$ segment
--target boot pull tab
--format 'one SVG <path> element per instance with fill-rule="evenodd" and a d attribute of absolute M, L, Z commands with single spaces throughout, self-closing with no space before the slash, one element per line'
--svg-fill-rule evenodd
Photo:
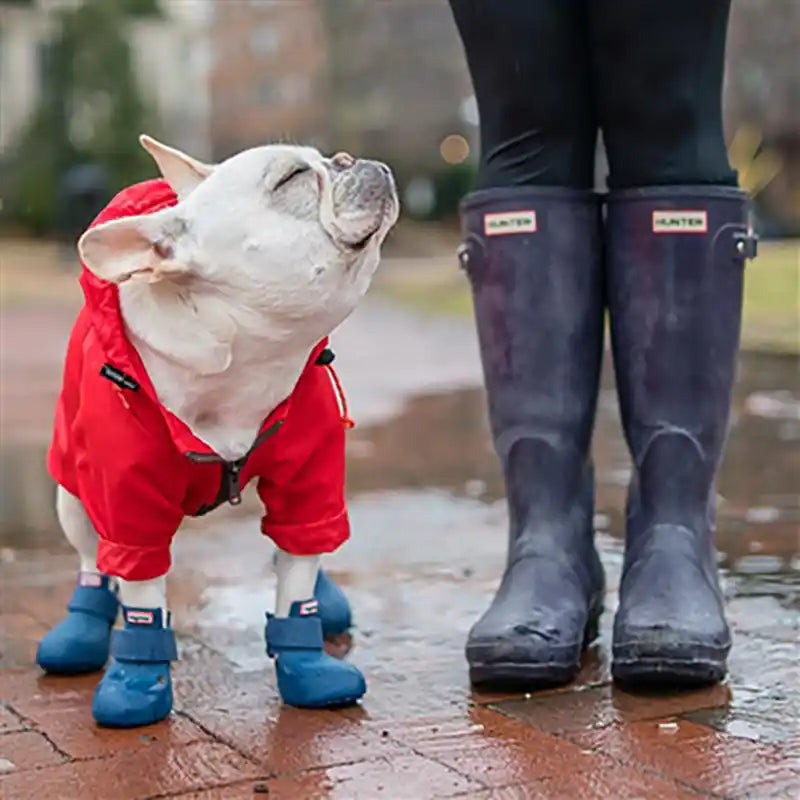
<path fill-rule="evenodd" d="M 469 245 L 464 241 L 457 249 L 456 254 L 459 261 L 460 268 L 465 271 L 467 270 L 469 262 Z"/>
<path fill-rule="evenodd" d="M 733 237 L 736 253 L 746 260 L 753 260 L 757 255 L 757 247 L 759 238 L 754 229 L 752 211 L 748 209 L 747 220 L 747 226 L 745 231 L 737 231 Z"/>
<path fill-rule="evenodd" d="M 749 224 L 747 228 L 742 231 L 741 224 L 730 223 L 720 227 L 713 237 L 708 253 L 708 257 L 713 259 L 715 252 L 719 252 L 718 248 L 723 246 L 726 250 L 732 246 L 731 258 L 738 264 L 754 259 L 757 254 L 757 245 L 759 237 Z"/>
<path fill-rule="evenodd" d="M 457 248 L 456 254 L 458 259 L 460 268 L 465 272 L 469 274 L 471 264 L 475 257 L 484 250 L 484 245 L 482 239 L 473 233 L 469 233 L 465 238 L 461 245 Z"/>

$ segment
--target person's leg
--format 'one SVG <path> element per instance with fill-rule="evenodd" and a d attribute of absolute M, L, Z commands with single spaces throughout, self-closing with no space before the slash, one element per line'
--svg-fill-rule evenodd
<path fill-rule="evenodd" d="M 477 188 L 520 186 L 560 186 L 587 189 L 593 186 L 596 128 L 587 79 L 587 60 L 586 25 L 583 8 L 585 0 L 504 0 L 500 3 L 481 0 L 449 0 L 464 48 L 480 116 L 481 152 Z"/>
<path fill-rule="evenodd" d="M 583 644 L 594 638 L 603 600 L 604 578 L 593 540 L 593 473 L 588 453 L 596 404 L 602 340 L 602 304 L 599 201 L 591 190 L 596 136 L 588 90 L 586 31 L 579 0 L 505 0 L 491 3 L 451 0 L 474 82 L 481 117 L 482 151 L 478 190 L 463 200 L 462 219 L 465 238 L 460 257 L 472 287 L 492 431 L 506 481 L 510 523 L 508 558 L 501 584 L 486 614 L 472 627 L 465 650 L 474 683 L 539 685 L 568 680 L 577 670 Z"/>
<path fill-rule="evenodd" d="M 609 163 L 609 189 L 640 187 L 708 184 L 736 186 L 736 175 L 729 165 L 723 135 L 721 97 L 727 27 L 730 0 L 675 0 L 669 3 L 651 3 L 638 0 L 595 0 L 588 4 L 590 16 L 594 97 Z"/>
<path fill-rule="evenodd" d="M 626 550 L 613 643 L 613 675 L 620 680 L 670 685 L 718 680 L 723 676 L 731 639 L 724 615 L 713 544 L 714 481 L 725 440 L 738 345 L 744 259 L 753 252 L 746 196 L 736 188 L 722 138 L 720 99 L 729 0 L 680 0 L 666 5 L 635 0 L 607 0 L 593 4 L 593 39 L 597 96 L 611 168 L 607 224 L 607 286 L 613 349 L 622 420 L 634 467 L 627 508 Z"/>

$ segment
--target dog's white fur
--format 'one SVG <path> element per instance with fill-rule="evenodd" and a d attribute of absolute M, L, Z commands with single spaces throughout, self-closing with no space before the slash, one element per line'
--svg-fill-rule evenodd
<path fill-rule="evenodd" d="M 313 148 L 277 145 L 249 149 L 215 166 L 205 164 L 143 135 L 141 141 L 180 200 L 175 207 L 142 216 L 109 221 L 85 232 L 78 244 L 81 260 L 95 275 L 119 285 L 120 304 L 127 334 L 141 357 L 160 401 L 224 459 L 237 459 L 249 450 L 265 417 L 291 392 L 314 346 L 348 316 L 365 293 L 378 266 L 380 246 L 397 219 L 399 206 L 390 171 L 381 163 L 356 160 L 344 153 L 327 159 Z M 319 561 L 279 554 L 278 615 L 285 616 L 292 601 L 309 599 Z M 82 570 L 95 560 L 96 536 L 78 499 L 59 489 L 58 512 L 65 534 L 81 555 Z M 153 582 L 121 582 L 122 603 L 133 606 L 152 605 Z"/>

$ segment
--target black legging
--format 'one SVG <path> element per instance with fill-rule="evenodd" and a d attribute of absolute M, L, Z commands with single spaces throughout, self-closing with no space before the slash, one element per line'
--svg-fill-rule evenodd
<path fill-rule="evenodd" d="M 584 188 L 593 186 L 595 148 L 598 128 L 602 129 L 609 165 L 609 187 L 711 183 L 736 185 L 736 176 L 728 163 L 722 131 L 721 92 L 730 0 L 449 0 L 465 49 L 480 114 L 482 148 L 478 186 L 545 185 Z"/>

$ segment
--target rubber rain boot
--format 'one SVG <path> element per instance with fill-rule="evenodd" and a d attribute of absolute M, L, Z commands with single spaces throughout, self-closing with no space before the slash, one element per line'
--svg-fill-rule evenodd
<path fill-rule="evenodd" d="M 113 660 L 95 690 L 92 707 L 93 716 L 98 724 L 105 727 L 128 728 L 152 724 L 166 717 L 172 711 L 173 697 L 169 662 L 177 660 L 177 647 L 174 632 L 170 626 L 169 613 L 164 621 L 162 609 L 127 608 L 123 606 L 124 629 L 114 630 L 111 643 L 111 653 Z"/>
<path fill-rule="evenodd" d="M 618 681 L 666 686 L 694 685 L 718 681 L 724 676 L 731 639 L 725 617 L 713 542 L 715 478 L 725 443 L 738 349 L 745 259 L 755 255 L 756 238 L 750 229 L 747 197 L 736 188 L 705 186 L 647 188 L 615 191 L 609 195 L 607 226 L 607 276 L 613 350 L 622 421 L 634 467 L 627 501 L 626 546 L 618 609 L 614 625 L 612 674 Z"/>
<path fill-rule="evenodd" d="M 596 407 L 603 341 L 603 303 L 600 200 L 590 191 L 556 188 L 519 187 L 481 190 L 464 199 L 461 210 L 465 240 L 459 256 L 471 283 L 493 437 L 505 477 L 510 524 L 507 564 L 498 591 L 487 611 L 470 631 L 466 647 L 472 683 L 535 687 L 567 682 L 578 671 L 582 649 L 596 637 L 604 598 L 604 574 L 594 543 L 594 476 L 589 451 Z"/>
<path fill-rule="evenodd" d="M 37 647 L 36 662 L 43 669 L 50 674 L 74 675 L 94 672 L 102 669 L 108 660 L 112 628 L 118 613 L 119 605 L 116 593 L 110 589 L 108 577 L 94 573 L 79 573 L 77 584 L 67 607 L 67 616 L 47 633 Z"/>
<path fill-rule="evenodd" d="M 288 618 L 278 618 L 268 613 L 265 634 L 268 655 L 275 659 L 278 688 L 282 699 L 288 705 L 305 708 L 341 707 L 354 704 L 365 694 L 366 688 L 364 677 L 356 667 L 326 654 L 323 649 L 324 642 L 317 600 L 311 599 L 293 603 Z"/>

